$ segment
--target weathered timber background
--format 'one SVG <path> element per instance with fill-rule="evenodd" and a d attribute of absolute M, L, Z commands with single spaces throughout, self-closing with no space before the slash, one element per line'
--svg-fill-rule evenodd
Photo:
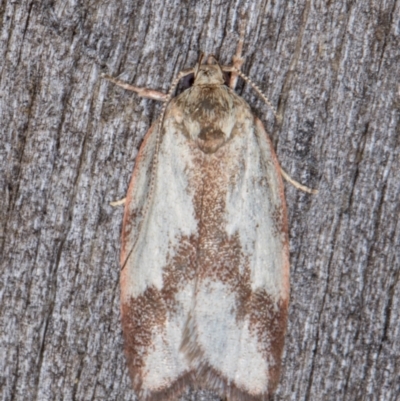
<path fill-rule="evenodd" d="M 314 197 L 286 185 L 290 224 L 291 274 L 291 304 L 281 383 L 273 400 L 347 400 L 400 400 L 400 383 L 400 2 L 396 0 L 256 0 L 252 1 L 72 0 L 17 1 L 0 0 L 1 37 L 0 42 L 0 228 L 1 251 L 0 308 L 0 397 L 1 401 L 135 400 L 123 357 L 119 305 L 119 244 L 123 207 L 113 208 L 108 202 L 124 197 L 141 140 L 161 107 L 100 79 L 102 71 L 135 84 L 166 91 L 179 70 L 194 65 L 200 51 L 214 53 L 223 64 L 229 63 L 237 45 L 240 20 L 247 19 L 243 71 L 258 83 L 284 118 L 279 125 L 268 108 L 247 85 L 240 84 L 238 90 L 265 124 L 274 143 L 281 164 L 293 178 L 321 191 Z M 189 391 L 184 400 L 218 400 L 211 393 Z"/>

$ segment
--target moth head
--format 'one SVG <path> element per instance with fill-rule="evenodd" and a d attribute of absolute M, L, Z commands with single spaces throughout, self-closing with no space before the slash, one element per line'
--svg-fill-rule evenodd
<path fill-rule="evenodd" d="M 205 55 L 201 54 L 198 62 L 195 67 L 194 74 L 194 86 L 199 85 L 224 85 L 224 75 L 222 70 L 220 66 L 213 55 L 209 55 L 207 58 L 207 63 L 202 65 L 202 61 Z M 212 61 L 215 61 L 215 64 L 212 64 Z"/>

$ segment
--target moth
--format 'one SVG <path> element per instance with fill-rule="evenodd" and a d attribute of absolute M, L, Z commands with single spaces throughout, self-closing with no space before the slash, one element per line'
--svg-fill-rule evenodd
<path fill-rule="evenodd" d="M 125 352 L 134 390 L 141 401 L 174 400 L 189 387 L 208 389 L 231 401 L 267 400 L 279 382 L 289 303 L 289 259 L 287 214 L 280 168 L 270 140 L 260 120 L 255 117 L 246 101 L 233 92 L 241 62 L 241 43 L 232 66 L 220 66 L 210 55 L 206 63 L 198 62 L 194 69 L 183 71 L 172 86 L 171 94 L 181 76 L 194 73 L 194 84 L 176 97 L 122 83 L 112 78 L 108 79 L 143 96 L 166 101 L 162 114 L 146 134 L 138 155 L 126 199 L 122 233 L 121 272 L 121 310 Z M 229 86 L 224 84 L 224 75 L 227 71 L 232 73 Z"/>

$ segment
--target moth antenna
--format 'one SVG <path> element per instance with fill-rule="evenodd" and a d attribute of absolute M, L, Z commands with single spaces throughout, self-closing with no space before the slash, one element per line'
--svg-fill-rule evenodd
<path fill-rule="evenodd" d="M 204 57 L 204 53 L 202 52 L 201 52 L 197 62 L 194 69 L 194 76 L 196 77 L 199 70 L 200 66 L 202 63 Z"/>
<path fill-rule="evenodd" d="M 181 71 L 172 83 L 170 88 L 167 94 L 164 102 L 162 107 L 157 133 L 155 147 L 155 152 L 152 164 L 149 190 L 149 194 L 146 200 L 146 203 L 143 210 L 142 219 L 138 226 L 138 232 L 140 232 L 143 224 L 145 220 L 151 203 L 154 192 L 155 184 L 156 170 L 158 162 L 159 150 L 161 138 L 161 132 L 164 120 L 166 109 L 179 82 L 182 77 L 194 71 L 192 70 L 188 71 Z M 136 246 L 139 234 L 134 244 L 128 254 L 121 268 L 123 270 L 129 258 Z"/>
<path fill-rule="evenodd" d="M 269 106 L 277 120 L 280 122 L 280 118 L 278 115 L 276 110 L 271 103 L 267 97 L 261 90 L 258 85 L 254 83 L 251 79 L 238 69 L 236 67 L 232 66 L 231 68 L 246 82 L 251 85 L 258 95 L 263 99 L 265 103 Z"/>
<path fill-rule="evenodd" d="M 245 82 L 249 83 L 257 93 L 267 104 L 271 109 L 278 122 L 282 119 L 278 116 L 277 112 L 267 97 L 263 93 L 259 87 L 248 77 L 238 69 L 232 65 L 231 69 L 235 71 L 241 78 L 245 80 Z M 293 179 L 281 168 L 280 169 L 281 173 L 285 180 L 292 184 L 296 188 L 304 192 L 312 194 L 317 194 L 318 190 L 310 188 L 301 184 Z"/>

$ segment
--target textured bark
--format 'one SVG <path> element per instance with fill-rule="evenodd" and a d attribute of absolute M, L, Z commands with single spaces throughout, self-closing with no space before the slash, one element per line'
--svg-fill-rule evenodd
<path fill-rule="evenodd" d="M 0 228 L 1 265 L 0 296 L 0 399 L 5 401 L 102 400 L 135 400 L 123 354 L 119 304 L 119 249 L 123 207 L 113 208 L 108 202 L 124 197 L 141 140 L 161 107 L 100 79 L 102 71 L 140 86 L 167 91 L 177 71 L 194 65 L 200 51 L 215 54 L 224 65 L 230 62 L 238 41 L 239 19 L 247 19 L 243 71 L 257 82 L 283 117 L 281 124 L 246 84 L 238 89 L 263 121 L 275 145 L 281 165 L 295 179 L 321 192 L 313 197 L 286 184 L 290 229 L 291 269 L 291 302 L 282 377 L 274 400 L 394 400 L 400 398 L 400 181 L 398 174 L 400 167 L 400 2 L 396 0 L 291 0 L 220 1 L 100 0 L 81 2 L 60 0 L 54 1 L 0 0 L 0 80 Z M 218 400 L 211 393 L 190 391 L 184 400 Z"/>

